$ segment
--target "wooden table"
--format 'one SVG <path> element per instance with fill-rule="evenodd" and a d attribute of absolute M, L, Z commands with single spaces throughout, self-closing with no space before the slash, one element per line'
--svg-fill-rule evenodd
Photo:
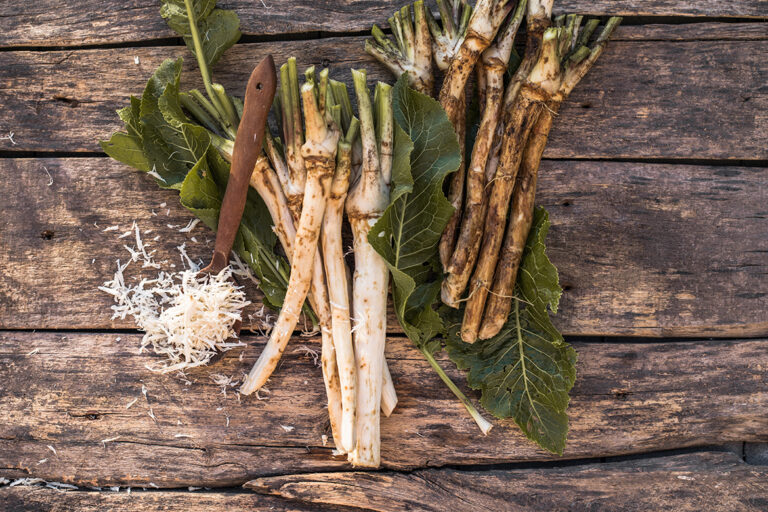
<path fill-rule="evenodd" d="M 144 366 L 157 358 L 137 353 L 141 337 L 130 322 L 111 320 L 110 297 L 95 289 L 115 271 L 115 259 L 126 255 L 118 236 L 135 222 L 156 236 L 157 259 L 179 258 L 175 248 L 185 241 L 193 258 L 209 255 L 212 235 L 204 228 L 178 233 L 190 218 L 173 193 L 159 190 L 148 178 L 106 158 L 96 143 L 121 126 L 114 111 L 140 90 L 151 72 L 166 57 L 185 56 L 187 76 L 196 76 L 189 54 L 164 24 L 154 0 L 0 2 L 0 330 L 0 478 L 36 478 L 78 486 L 66 493 L 42 486 L 0 486 L 1 510 L 436 510 L 767 510 L 768 502 L 767 442 L 768 438 L 768 58 L 768 5 L 764 0 L 706 1 L 562 0 L 555 10 L 627 16 L 607 51 L 562 109 L 545 155 L 538 197 L 553 219 L 549 248 L 566 290 L 557 322 L 579 353 L 578 380 L 572 393 L 571 434 L 562 459 L 536 449 L 508 422 L 502 422 L 485 438 L 394 324 L 387 353 L 401 401 L 395 414 L 382 422 L 383 471 L 355 472 L 321 440 L 328 430 L 320 371 L 303 348 L 318 349 L 318 339 L 296 337 L 264 400 L 237 397 L 231 385 L 225 394 L 212 375 L 238 376 L 252 364 L 265 338 L 247 335 L 248 348 L 232 351 L 212 367 L 188 372 L 187 379 L 150 373 Z M 382 23 L 401 1 L 324 2 L 233 0 L 220 3 L 240 14 L 244 36 L 213 70 L 230 92 L 241 94 L 252 65 L 270 51 L 279 63 L 294 54 L 301 65 L 329 66 L 333 77 L 350 81 L 349 67 L 366 67 L 374 80 L 390 78 L 361 48 L 370 23 Z"/>

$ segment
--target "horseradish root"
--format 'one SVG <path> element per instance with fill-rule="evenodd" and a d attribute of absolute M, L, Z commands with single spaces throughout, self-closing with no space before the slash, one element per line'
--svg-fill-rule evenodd
<path fill-rule="evenodd" d="M 464 148 L 464 139 L 466 112 L 466 84 L 481 54 L 492 42 L 504 19 L 511 10 L 507 5 L 509 0 L 478 0 L 469 20 L 466 34 L 457 52 L 451 60 L 440 91 L 439 100 L 454 128 L 459 139 L 460 146 Z M 439 248 L 440 260 L 444 269 L 448 267 L 453 253 L 458 225 L 461 219 L 466 167 L 464 155 L 462 153 L 462 163 L 451 178 L 448 199 L 454 207 L 454 211 L 442 235 Z"/>
<path fill-rule="evenodd" d="M 297 323 L 303 302 L 309 290 L 312 277 L 314 255 L 317 249 L 323 215 L 335 166 L 336 147 L 340 134 L 332 121 L 321 114 L 317 105 L 314 82 L 304 83 L 301 92 L 305 115 L 306 141 L 301 148 L 301 157 L 305 164 L 307 175 L 301 214 L 297 228 L 289 283 L 283 305 L 268 342 L 259 358 L 241 387 L 243 394 L 250 394 L 262 387 L 274 370 Z"/>
<path fill-rule="evenodd" d="M 517 274 L 533 218 L 535 193 L 539 166 L 553 121 L 562 103 L 592 66 L 604 49 L 612 33 L 621 21 L 618 17 L 610 18 L 590 50 L 586 46 L 592 33 L 597 28 L 598 20 L 590 20 L 579 34 L 581 16 L 568 16 L 565 20 L 559 19 L 556 25 L 566 24 L 560 27 L 560 42 L 559 46 L 561 85 L 546 103 L 526 145 L 514 193 L 513 204 L 503 248 L 497 268 L 491 295 L 488 299 L 479 337 L 485 339 L 492 337 L 501 330 L 511 310 Z"/>
<path fill-rule="evenodd" d="M 340 386 L 341 409 L 340 442 L 345 452 L 354 451 L 356 438 L 356 401 L 357 375 L 351 330 L 349 290 L 342 238 L 342 227 L 345 201 L 347 196 L 352 165 L 351 160 L 352 146 L 357 136 L 359 125 L 357 118 L 345 119 L 343 124 L 340 115 L 337 124 L 347 129 L 345 137 L 338 142 L 338 149 L 336 167 L 331 186 L 322 228 L 322 245 L 324 265 L 332 317 L 332 336 L 335 350 Z M 337 94 L 341 94 L 342 89 L 337 89 Z M 346 95 L 345 87 L 342 94 Z"/>
<path fill-rule="evenodd" d="M 357 99 L 362 147 L 362 166 L 347 199 L 346 210 L 353 234 L 355 269 L 353 282 L 354 343 L 358 377 L 357 398 L 357 446 L 349 455 L 350 461 L 359 466 L 378 467 L 380 460 L 380 412 L 386 336 L 386 311 L 389 271 L 384 260 L 368 242 L 367 237 L 371 226 L 381 217 L 389 202 L 389 180 L 391 173 L 391 156 L 393 123 L 391 105 L 391 88 L 379 82 L 376 89 L 375 120 L 366 81 L 366 73 L 362 70 L 352 70 L 353 80 Z"/>
<path fill-rule="evenodd" d="M 460 298 L 466 287 L 478 254 L 479 244 L 475 243 L 482 237 L 482 228 L 487 206 L 486 181 L 486 168 L 501 115 L 502 98 L 504 93 L 504 77 L 511 54 L 515 36 L 520 25 L 525 11 L 526 0 L 522 0 L 518 5 L 515 14 L 509 21 L 504 30 L 500 32 L 494 45 L 484 51 L 479 69 L 482 73 L 484 85 L 482 104 L 483 116 L 476 137 L 469 166 L 466 187 L 466 204 L 458 239 L 449 263 L 445 269 L 448 274 L 442 284 L 441 295 L 443 302 L 450 307 L 458 308 Z"/>
<path fill-rule="evenodd" d="M 472 343 L 476 341 L 487 297 L 498 259 L 504 233 L 509 206 L 524 148 L 531 130 L 536 123 L 545 101 L 560 87 L 559 64 L 557 57 L 559 31 L 555 28 L 544 31 L 541 54 L 505 121 L 502 151 L 498 168 L 493 180 L 493 185 L 486 217 L 483 240 L 477 264 L 471 280 L 470 289 L 461 329 L 461 337 L 465 342 Z"/>

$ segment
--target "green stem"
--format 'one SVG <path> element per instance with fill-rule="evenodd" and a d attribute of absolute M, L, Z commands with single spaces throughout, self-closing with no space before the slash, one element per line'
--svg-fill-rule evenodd
<path fill-rule="evenodd" d="M 189 90 L 189 93 L 208 113 L 211 116 L 217 121 L 223 132 L 233 140 L 235 139 L 236 133 L 229 123 L 224 118 L 220 111 L 197 89 Z"/>
<path fill-rule="evenodd" d="M 206 126 L 207 129 L 213 133 L 219 132 L 221 129 L 220 123 L 205 110 L 194 98 L 191 94 L 184 93 L 180 93 L 179 97 L 183 107 L 188 111 L 202 124 Z"/>
<path fill-rule="evenodd" d="M 376 134 L 378 146 L 380 165 L 380 170 L 385 184 L 389 185 L 391 177 L 391 172 L 393 153 L 393 141 L 394 137 L 393 126 L 392 87 L 381 82 L 377 82 L 374 94 L 374 106 L 376 118 Z"/>
<path fill-rule="evenodd" d="M 192 3 L 192 0 L 184 0 L 187 12 L 191 32 L 195 49 L 195 54 L 207 93 L 217 110 L 223 115 L 225 114 L 224 108 L 220 105 L 217 97 L 213 91 L 210 73 L 204 55 L 202 43 L 198 29 L 195 15 Z"/>
<path fill-rule="evenodd" d="M 219 101 L 223 107 L 228 121 L 231 126 L 238 126 L 237 113 L 223 86 L 217 83 L 215 83 L 211 85 Z"/>
<path fill-rule="evenodd" d="M 212 145 L 219 150 L 219 151 L 226 160 L 231 162 L 234 148 L 234 141 L 222 137 L 212 132 L 208 135 L 210 136 Z"/>
<path fill-rule="evenodd" d="M 421 352 L 441 379 L 454 394 L 464 406 L 470 415 L 484 434 L 487 434 L 491 429 L 493 425 L 480 414 L 471 402 L 461 391 L 439 365 L 432 354 L 426 348 L 420 347 Z"/>
<path fill-rule="evenodd" d="M 361 138 L 363 146 L 366 150 L 372 147 L 377 147 L 373 112 L 367 85 L 367 74 L 365 69 L 358 70 L 352 69 L 353 82 L 355 91 L 357 98 Z"/>

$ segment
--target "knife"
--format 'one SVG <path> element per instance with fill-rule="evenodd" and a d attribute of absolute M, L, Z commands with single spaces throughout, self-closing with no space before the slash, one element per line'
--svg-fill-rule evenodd
<path fill-rule="evenodd" d="M 220 212 L 213 256 L 210 264 L 199 272 L 218 273 L 229 264 L 229 258 L 244 210 L 250 179 L 257 159 L 262 150 L 262 145 L 268 113 L 273 101 L 277 81 L 273 57 L 269 54 L 254 69 L 247 83 L 242 117 L 236 134 L 229 177 Z"/>

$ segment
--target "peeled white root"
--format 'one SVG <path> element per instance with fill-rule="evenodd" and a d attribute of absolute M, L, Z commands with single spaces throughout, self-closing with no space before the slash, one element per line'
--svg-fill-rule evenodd
<path fill-rule="evenodd" d="M 392 137 L 393 124 L 391 105 L 391 87 L 381 83 L 377 85 L 375 97 L 378 131 L 374 127 L 374 114 L 366 82 L 365 71 L 352 70 L 359 111 L 362 148 L 362 164 L 359 176 L 348 197 L 346 208 L 353 234 L 355 265 L 353 285 L 354 346 L 357 369 L 357 446 L 349 455 L 349 459 L 355 466 L 378 467 L 380 463 L 380 414 L 385 361 L 384 354 L 386 340 L 387 302 L 389 271 L 384 260 L 368 242 L 367 237 L 371 228 L 383 213 L 389 203 L 389 180 L 391 173 Z"/>
<path fill-rule="evenodd" d="M 344 205 L 348 190 L 351 167 L 351 146 L 346 142 L 340 142 L 339 147 L 339 156 L 323 223 L 322 238 L 323 258 L 328 287 L 329 301 L 331 308 L 331 321 L 340 389 L 340 407 L 341 423 L 340 428 L 341 446 L 347 453 L 355 448 L 356 438 L 355 425 L 357 376 L 351 330 L 349 290 L 346 265 L 344 260 L 342 240 L 342 228 Z"/>
<path fill-rule="evenodd" d="M 329 402 L 329 416 L 338 450 L 342 450 L 339 431 L 341 420 L 341 398 L 338 373 L 335 362 L 334 343 L 329 330 L 331 324 L 328 297 L 326 293 L 322 259 L 317 250 L 314 256 L 312 277 L 309 300 L 313 310 L 317 316 L 321 331 L 323 375 Z M 300 214 L 294 215 L 283 191 L 276 173 L 271 167 L 266 157 L 262 156 L 258 159 L 249 184 L 259 193 L 268 209 L 274 224 L 274 229 L 288 258 L 292 260 L 296 233 L 294 218 L 299 218 Z"/>
<path fill-rule="evenodd" d="M 389 369 L 385 359 L 383 367 L 383 380 L 382 385 L 381 408 L 382 413 L 387 417 L 391 415 L 397 404 L 398 400 Z"/>
<path fill-rule="evenodd" d="M 367 242 L 367 229 L 354 225 L 362 223 L 370 227 L 367 221 L 358 222 L 352 221 L 356 244 L 353 304 L 355 331 L 355 353 L 358 377 L 357 402 L 357 444 L 355 450 L 350 453 L 350 460 L 354 465 L 376 467 L 380 464 L 380 414 L 384 365 L 384 352 L 386 340 L 386 307 L 389 272 L 384 261 L 379 255 Z M 361 238 L 366 242 L 360 243 Z"/>
<path fill-rule="evenodd" d="M 390 416 L 396 407 L 398 399 L 386 358 L 385 357 L 383 364 L 383 373 L 381 405 L 381 411 L 386 417 Z M 352 297 L 352 278 L 348 266 L 346 269 L 347 273 L 348 295 Z"/>
<path fill-rule="evenodd" d="M 270 338 L 262 353 L 241 387 L 241 393 L 248 395 L 260 389 L 274 371 L 298 321 L 302 306 L 310 287 L 313 267 L 313 260 L 319 236 L 320 221 L 325 206 L 324 201 L 323 187 L 319 179 L 309 179 L 306 188 L 306 197 L 311 200 L 305 202 L 295 241 L 289 283 L 285 298 L 277 320 L 271 332 Z"/>
<path fill-rule="evenodd" d="M 302 89 L 306 119 L 307 142 L 301 148 L 307 170 L 307 179 L 301 215 L 297 229 L 289 283 L 283 305 L 268 342 L 259 358 L 241 387 L 241 393 L 248 395 L 261 388 L 274 371 L 298 321 L 302 306 L 310 287 L 314 265 L 314 256 L 317 250 L 319 236 L 335 162 L 335 152 L 339 134 L 337 130 L 329 129 L 317 108 L 313 84 L 305 84 Z"/>

